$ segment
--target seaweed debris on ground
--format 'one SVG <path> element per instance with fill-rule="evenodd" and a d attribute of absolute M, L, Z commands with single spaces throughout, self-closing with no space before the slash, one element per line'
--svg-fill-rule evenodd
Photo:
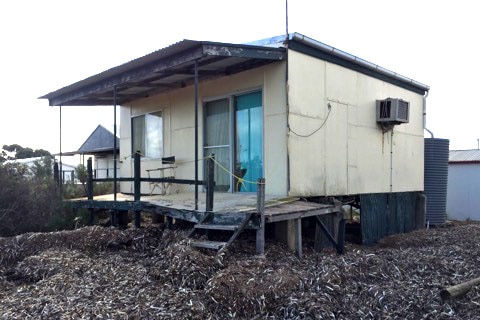
<path fill-rule="evenodd" d="M 319 253 L 305 247 L 304 258 L 300 261 L 283 244 L 267 241 L 265 257 L 255 257 L 253 242 L 237 241 L 232 249 L 221 255 L 193 249 L 186 238 L 186 231 L 170 231 L 154 226 L 138 229 L 123 230 L 94 226 L 71 231 L 26 234 L 10 238 L 0 238 L 0 319 L 168 319 L 177 318 L 200 319 L 251 318 L 293 319 L 480 319 L 480 288 L 474 288 L 464 297 L 449 301 L 441 301 L 439 291 L 442 287 L 462 282 L 480 276 L 480 224 L 462 223 L 447 227 L 419 231 L 387 237 L 374 246 L 368 247 L 347 244 L 345 255 L 338 255 L 329 249 Z"/>

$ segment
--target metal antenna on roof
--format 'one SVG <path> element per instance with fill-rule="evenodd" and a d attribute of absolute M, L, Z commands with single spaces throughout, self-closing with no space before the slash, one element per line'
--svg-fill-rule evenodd
<path fill-rule="evenodd" d="M 287 42 L 289 37 L 288 22 L 288 0 L 285 0 L 285 21 L 286 31 L 286 35 L 285 42 Z"/>

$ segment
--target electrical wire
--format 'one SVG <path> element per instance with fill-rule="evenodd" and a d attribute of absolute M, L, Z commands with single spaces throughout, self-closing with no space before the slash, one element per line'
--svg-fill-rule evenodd
<path fill-rule="evenodd" d="M 306 138 L 311 136 L 323 128 L 327 121 L 331 112 L 332 107 L 331 106 L 329 102 L 328 107 L 328 112 L 326 117 L 320 127 L 316 129 L 312 132 L 309 134 L 304 135 L 296 133 L 294 130 L 292 130 L 290 126 L 288 128 L 290 132 L 299 137 L 301 137 Z"/>

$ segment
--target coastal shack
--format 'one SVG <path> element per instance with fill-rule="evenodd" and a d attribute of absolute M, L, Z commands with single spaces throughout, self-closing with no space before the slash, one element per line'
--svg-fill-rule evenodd
<path fill-rule="evenodd" d="M 120 185 L 110 200 L 90 199 L 82 204 L 91 208 L 104 206 L 116 209 L 148 210 L 193 222 L 207 229 L 223 228 L 205 224 L 216 219 L 215 212 L 228 214 L 252 212 L 235 222 L 223 222 L 235 233 L 247 226 L 263 230 L 263 221 L 277 224 L 274 231 L 301 254 L 302 218 L 317 217 L 317 233 L 328 231 L 319 216 L 334 215 L 335 226 L 327 237 L 338 246 L 344 229 L 343 203 L 361 207 L 361 231 L 365 243 L 374 242 L 386 234 L 408 231 L 414 228 L 415 216 L 422 213 L 415 209 L 416 194 L 423 191 L 423 138 L 426 101 L 428 86 L 298 33 L 292 34 L 241 44 L 186 40 L 177 43 L 42 96 L 51 106 L 88 105 L 110 105 L 120 112 L 120 156 L 113 161 L 119 169 L 119 176 L 114 178 Z M 269 219 L 259 215 L 263 209 L 278 217 Z M 208 187 L 209 173 L 214 183 Z M 212 247 L 223 249 L 223 243 Z"/>
<path fill-rule="evenodd" d="M 111 132 L 103 126 L 99 124 L 80 147 L 78 150 L 69 152 L 62 153 L 62 156 L 72 156 L 79 155 L 81 158 L 82 164 L 85 164 L 85 156 L 89 157 L 89 156 L 93 157 L 93 174 L 95 178 L 114 178 L 114 162 L 119 156 L 119 139 Z M 117 176 L 119 168 L 117 166 L 115 170 L 117 170 Z"/>

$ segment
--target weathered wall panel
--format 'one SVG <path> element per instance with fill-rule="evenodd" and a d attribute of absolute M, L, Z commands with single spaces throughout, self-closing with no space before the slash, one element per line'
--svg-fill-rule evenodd
<path fill-rule="evenodd" d="M 308 134 L 319 128 L 328 116 L 328 103 L 333 107 L 324 126 L 314 134 L 306 138 L 290 133 L 288 139 L 290 175 L 290 195 L 311 196 L 417 191 L 423 190 L 423 96 L 385 82 L 333 64 L 316 59 L 301 53 L 289 50 L 289 127 L 299 134 Z M 384 99 L 389 97 L 401 98 L 410 102 L 410 123 L 394 126 L 393 136 L 388 132 L 384 134 L 376 122 L 375 103 L 377 99 Z"/>

